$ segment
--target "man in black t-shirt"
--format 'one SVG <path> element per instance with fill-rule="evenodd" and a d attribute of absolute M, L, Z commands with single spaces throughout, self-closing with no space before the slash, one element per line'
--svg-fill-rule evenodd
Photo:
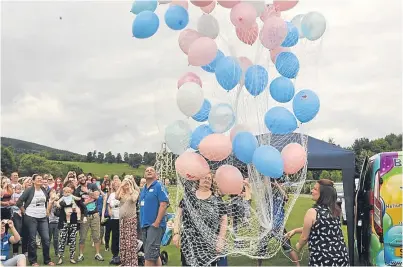
<path fill-rule="evenodd" d="M 84 261 L 84 251 L 86 238 L 89 228 L 91 229 L 92 241 L 93 239 L 95 250 L 96 250 L 95 259 L 99 261 L 104 261 L 104 260 L 100 253 L 100 221 L 99 214 L 97 208 L 97 200 L 100 194 L 100 192 L 96 184 L 87 183 L 87 177 L 83 174 L 78 175 L 78 181 L 79 185 L 75 191 L 75 195 L 81 198 L 85 206 L 87 215 L 87 221 L 82 223 L 81 224 L 79 234 L 80 232 L 80 237 L 79 246 L 80 254 L 77 261 Z M 82 214 L 86 214 L 83 211 Z"/>

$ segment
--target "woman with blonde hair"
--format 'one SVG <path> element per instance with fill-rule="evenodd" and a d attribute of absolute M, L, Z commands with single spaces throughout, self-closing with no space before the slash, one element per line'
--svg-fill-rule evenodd
<path fill-rule="evenodd" d="M 120 201 L 119 207 L 120 243 L 119 250 L 120 248 L 120 260 L 122 266 L 138 266 L 137 247 L 137 224 L 136 205 L 140 192 L 139 188 L 131 175 L 126 175 L 121 184 L 115 195 L 115 199 Z"/>

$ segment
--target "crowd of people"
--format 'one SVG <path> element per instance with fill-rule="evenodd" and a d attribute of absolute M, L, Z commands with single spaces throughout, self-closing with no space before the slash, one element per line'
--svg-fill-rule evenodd
<path fill-rule="evenodd" d="M 64 178 L 35 174 L 30 177 L 19 178 L 18 173 L 12 173 L 10 178 L 2 177 L 1 184 L 1 265 L 6 266 L 38 266 L 37 248 L 42 246 L 43 264 L 52 266 L 56 264 L 51 260 L 50 247 L 52 242 L 58 266 L 63 264 L 66 244 L 69 248 L 68 261 L 73 264 L 85 261 L 84 254 L 89 229 L 92 243 L 95 250 L 94 260 L 104 261 L 101 251 L 101 244 L 106 251 L 112 250 L 111 264 L 126 266 L 161 266 L 164 260 L 160 252 L 161 243 L 167 227 L 166 213 L 169 205 L 168 180 L 163 185 L 158 179 L 155 168 L 147 167 L 138 187 L 133 176 L 127 175 L 122 179 L 116 175 L 112 177 L 104 175 L 102 183 L 90 173 L 86 174 L 71 172 Z M 229 265 L 225 257 L 216 257 L 224 251 L 228 224 L 231 219 L 233 228 L 236 232 L 241 219 L 248 216 L 247 208 L 251 203 L 252 193 L 247 179 L 245 179 L 243 192 L 239 195 L 231 197 L 230 211 L 231 217 L 219 191 L 214 188 L 214 174 L 210 174 L 195 183 L 193 187 L 186 192 L 176 212 L 172 235 L 173 244 L 180 248 L 182 266 Z M 309 265 L 348 265 L 348 256 L 342 233 L 336 201 L 337 195 L 331 181 L 323 179 L 318 181 L 311 193 L 316 205 L 305 214 L 303 227 L 288 232 L 284 231 L 283 250 L 288 253 L 295 264 L 299 265 L 297 252 L 308 242 L 310 254 Z M 279 192 L 274 204 L 277 225 L 281 225 L 284 218 L 284 205 L 287 200 L 287 195 L 281 184 L 267 179 L 273 188 Z M 213 238 L 207 240 L 194 220 L 195 216 L 211 228 Z M 263 258 L 268 245 L 268 238 L 274 237 L 270 234 L 259 241 L 259 252 Z M 296 233 L 302 233 L 296 248 L 292 249 L 289 239 Z M 139 262 L 138 251 L 142 248 L 144 262 Z M 76 246 L 77 234 L 79 234 L 79 250 L 76 256 Z M 196 239 L 200 242 L 197 247 L 190 241 Z M 258 266 L 262 265 L 262 261 L 258 259 Z"/>

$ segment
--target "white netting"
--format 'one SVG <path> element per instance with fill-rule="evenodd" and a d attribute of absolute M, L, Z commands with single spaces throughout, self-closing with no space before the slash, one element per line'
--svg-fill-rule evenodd
<path fill-rule="evenodd" d="M 299 195 L 306 178 L 307 168 L 306 164 L 300 171 L 292 175 L 285 175 L 279 179 L 271 179 L 260 174 L 252 164 L 243 164 L 232 153 L 227 159 L 217 162 L 208 161 L 213 177 L 212 182 L 205 178 L 198 181 L 190 181 L 177 174 L 177 196 L 170 196 L 171 204 L 176 212 L 180 206 L 182 212 L 180 219 L 181 252 L 188 265 L 195 266 L 205 266 L 225 255 L 245 255 L 251 258 L 262 258 L 267 259 L 272 257 L 282 248 L 291 250 L 284 238 L 284 226 Z M 252 96 L 246 89 L 242 81 L 233 89 L 227 92 L 215 80 L 214 73 L 210 74 L 197 71 L 203 75 L 203 87 L 204 97 L 210 100 L 211 104 L 226 103 L 231 105 L 236 115 L 235 127 L 242 125 L 257 137 L 259 145 L 270 145 L 281 151 L 287 144 L 298 143 L 307 151 L 307 138 L 303 133 L 300 125 L 292 134 L 278 135 L 270 133 L 265 124 L 265 113 L 274 106 L 282 106 L 292 111 L 291 102 L 280 104 L 272 98 L 268 89 L 272 80 L 279 75 L 271 57 L 270 51 L 263 46 L 255 32 L 249 31 L 250 36 L 245 36 L 245 32 L 237 34 L 235 29 L 228 19 L 230 10 L 225 10 L 217 8 L 211 14 L 216 18 L 221 29 L 226 29 L 226 32 L 221 31 L 216 39 L 217 46 L 225 55 L 236 58 L 241 66 L 240 57 L 248 57 L 252 64 L 257 64 L 265 68 L 269 74 L 269 82 L 264 91 L 256 96 Z M 224 164 L 235 166 L 242 172 L 244 178 L 248 181 L 241 195 L 221 195 L 214 181 L 214 174 L 217 169 Z M 311 66 L 317 66 L 318 51 L 321 47 L 321 41 L 308 43 L 301 38 L 297 47 L 292 49 L 299 59 L 301 66 L 304 61 Z M 189 13 L 197 20 L 203 13 L 197 8 L 189 4 Z M 238 38 L 243 39 L 246 43 L 257 38 L 253 45 L 242 44 Z M 257 17 L 258 33 L 264 24 Z M 317 72 L 310 73 L 313 82 L 317 80 Z M 186 121 L 191 125 L 198 125 L 189 117 Z M 212 195 L 206 198 L 205 192 L 212 189 Z M 223 239 L 224 248 L 220 248 L 220 235 Z M 309 46 L 310 50 L 304 53 L 304 49 Z M 189 27 L 196 29 L 192 24 L 192 19 Z M 318 84 L 310 84 L 312 89 Z M 229 135 L 231 131 L 227 131 L 224 135 Z M 199 186 L 205 189 L 198 191 Z M 296 78 L 292 83 L 296 86 Z"/>

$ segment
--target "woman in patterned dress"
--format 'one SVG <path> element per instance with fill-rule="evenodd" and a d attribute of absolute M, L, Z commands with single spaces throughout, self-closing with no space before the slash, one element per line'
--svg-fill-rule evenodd
<path fill-rule="evenodd" d="M 322 179 L 317 182 L 312 190 L 312 199 L 316 202 L 314 206 L 307 211 L 304 218 L 304 223 L 303 227 L 295 229 L 287 233 L 287 237 L 291 237 L 296 233 L 301 233 L 300 239 L 296 245 L 298 252 L 308 241 L 309 251 L 309 266 L 349 266 L 349 257 L 343 235 L 339 216 L 341 211 L 336 203 L 337 197 L 337 193 L 331 180 L 326 179 Z"/>
<path fill-rule="evenodd" d="M 137 247 L 137 226 L 136 203 L 139 196 L 140 191 L 137 185 L 132 177 L 126 176 L 118 190 L 117 190 L 115 198 L 120 201 L 119 215 L 120 241 L 119 250 L 120 248 L 120 258 L 122 266 L 138 266 Z"/>

